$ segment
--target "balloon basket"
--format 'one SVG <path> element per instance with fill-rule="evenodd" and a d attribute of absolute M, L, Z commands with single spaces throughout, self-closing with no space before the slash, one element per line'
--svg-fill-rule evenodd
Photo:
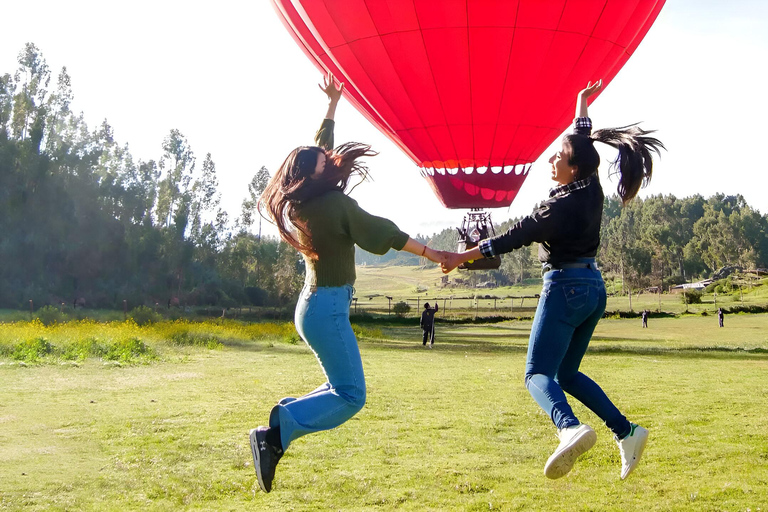
<path fill-rule="evenodd" d="M 460 228 L 457 228 L 458 233 L 457 244 L 457 252 L 462 252 L 476 247 L 481 240 L 495 236 L 495 231 L 491 220 L 491 216 L 489 212 L 484 212 L 477 209 L 474 209 L 465 215 Z M 499 255 L 492 258 L 482 258 L 461 264 L 458 268 L 468 270 L 494 270 L 500 268 L 501 258 Z"/>

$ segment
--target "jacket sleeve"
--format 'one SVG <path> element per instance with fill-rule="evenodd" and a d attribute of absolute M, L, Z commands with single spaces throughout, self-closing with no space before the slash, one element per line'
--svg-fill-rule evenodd
<path fill-rule="evenodd" d="M 357 202 L 347 196 L 343 196 L 346 202 L 344 226 L 351 239 L 361 248 L 374 254 L 383 255 L 391 248 L 402 251 L 410 236 L 403 232 L 390 220 L 372 215 L 358 206 Z"/>
<path fill-rule="evenodd" d="M 550 240 L 555 233 L 563 226 L 565 219 L 563 219 L 557 204 L 557 200 L 553 198 L 542 203 L 532 214 L 516 223 L 505 233 L 488 240 L 493 255 L 503 254 L 530 244 L 534 242 L 545 242 Z"/>
<path fill-rule="evenodd" d="M 592 123 L 590 117 L 579 117 L 574 119 L 573 133 L 576 134 L 587 136 L 587 137 L 591 135 L 592 127 Z"/>
<path fill-rule="evenodd" d="M 326 150 L 331 150 L 334 146 L 334 133 L 335 121 L 330 119 L 324 119 L 315 136 L 315 144 L 320 147 Z"/>

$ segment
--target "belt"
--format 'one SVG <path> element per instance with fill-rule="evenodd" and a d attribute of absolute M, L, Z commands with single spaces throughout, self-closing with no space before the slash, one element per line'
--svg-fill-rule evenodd
<path fill-rule="evenodd" d="M 564 263 L 555 265 L 547 263 L 542 266 L 542 275 L 549 271 L 558 270 L 568 269 L 583 268 L 589 268 L 595 270 L 599 270 L 597 264 L 593 262 L 588 263 Z"/>

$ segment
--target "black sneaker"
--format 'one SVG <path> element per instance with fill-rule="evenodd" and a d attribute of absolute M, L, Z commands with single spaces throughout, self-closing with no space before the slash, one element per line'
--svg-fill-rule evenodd
<path fill-rule="evenodd" d="M 269 428 L 261 426 L 250 431 L 250 444 L 259 485 L 264 492 L 270 492 L 275 473 L 276 466 L 283 454 L 283 450 L 267 442 L 266 438 L 266 434 Z"/>

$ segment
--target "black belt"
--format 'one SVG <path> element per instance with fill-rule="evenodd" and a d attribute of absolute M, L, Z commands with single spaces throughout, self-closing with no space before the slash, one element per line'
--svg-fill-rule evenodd
<path fill-rule="evenodd" d="M 553 264 L 547 263 L 542 266 L 542 275 L 547 272 L 555 270 L 571 269 L 578 268 L 590 268 L 594 270 L 599 270 L 596 263 L 571 263 Z"/>

